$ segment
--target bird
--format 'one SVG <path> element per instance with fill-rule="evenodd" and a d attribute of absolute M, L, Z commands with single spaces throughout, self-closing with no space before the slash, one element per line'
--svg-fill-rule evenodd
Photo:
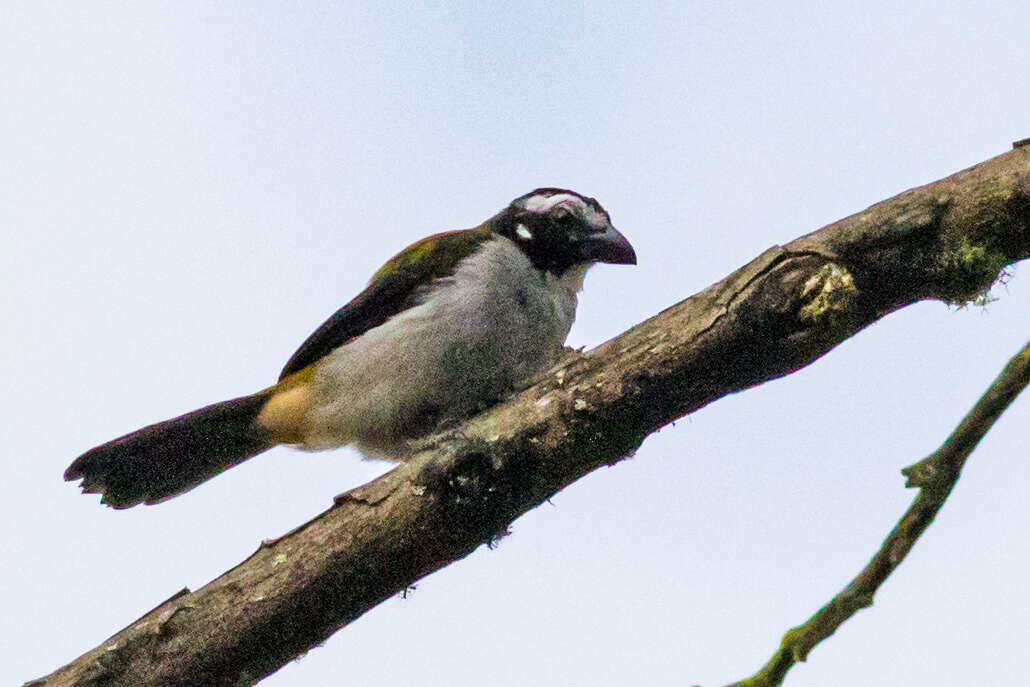
<path fill-rule="evenodd" d="M 566 189 L 546 187 L 524 194 L 475 228 L 438 233 L 411 244 L 376 271 L 365 289 L 326 320 L 288 360 L 275 384 L 253 394 L 219 402 L 121 436 L 81 454 L 66 470 L 64 480 L 80 480 L 83 493 L 101 493 L 101 502 L 117 509 L 164 502 L 279 444 L 312 451 L 351 445 L 367 456 L 401 462 L 411 456 L 416 442 L 443 426 L 467 418 L 500 401 L 556 363 L 573 322 L 584 275 L 595 263 L 636 264 L 636 253 L 627 239 L 614 227 L 607 211 L 594 199 Z"/>

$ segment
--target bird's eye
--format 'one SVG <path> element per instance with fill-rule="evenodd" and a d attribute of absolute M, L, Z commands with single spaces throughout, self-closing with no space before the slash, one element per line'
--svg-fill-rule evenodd
<path fill-rule="evenodd" d="M 559 226 L 567 228 L 572 226 L 576 221 L 575 215 L 568 209 L 564 207 L 557 207 L 552 213 L 553 221 Z"/>

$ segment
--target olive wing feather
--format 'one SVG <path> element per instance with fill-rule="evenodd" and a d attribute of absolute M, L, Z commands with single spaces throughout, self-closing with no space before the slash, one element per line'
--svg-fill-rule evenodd
<path fill-rule="evenodd" d="M 492 236 L 486 226 L 474 229 L 445 232 L 431 236 L 414 243 L 392 258 L 377 271 L 363 291 L 324 322 L 301 346 L 287 362 L 280 375 L 282 379 L 311 365 L 352 339 L 377 326 L 414 304 L 420 289 L 436 280 L 452 275 L 460 262 L 471 254 Z"/>

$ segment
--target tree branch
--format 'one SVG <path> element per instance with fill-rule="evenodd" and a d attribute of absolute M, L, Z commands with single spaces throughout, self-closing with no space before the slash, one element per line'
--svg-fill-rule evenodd
<path fill-rule="evenodd" d="M 1030 256 L 1030 148 L 1020 148 L 930 185 L 914 189 L 783 246 L 774 247 L 723 280 L 585 354 L 573 354 L 530 389 L 428 442 L 413 459 L 374 481 L 338 497 L 333 507 L 280 539 L 264 543 L 250 558 L 200 589 L 173 597 L 77 660 L 33 684 L 60 685 L 250 685 L 306 651 L 383 600 L 504 533 L 514 519 L 589 472 L 633 453 L 650 432 L 723 396 L 787 374 L 811 362 L 883 315 L 923 298 L 965 303 L 985 291 L 1007 265 Z"/>
<path fill-rule="evenodd" d="M 774 655 L 758 673 L 728 687 L 775 687 L 781 684 L 790 668 L 798 661 L 805 661 L 809 653 L 818 643 L 832 635 L 843 623 L 860 610 L 871 605 L 876 591 L 903 560 L 917 540 L 933 521 L 957 482 L 964 463 L 975 447 L 1004 411 L 1030 382 L 1030 342 L 1007 365 L 984 394 L 942 445 L 928 457 L 902 471 L 908 478 L 906 486 L 920 488 L 919 493 L 871 560 L 853 580 L 805 623 L 788 631 Z"/>

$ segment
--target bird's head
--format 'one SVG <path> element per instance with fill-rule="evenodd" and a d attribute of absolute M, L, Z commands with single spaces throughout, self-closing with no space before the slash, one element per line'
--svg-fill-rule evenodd
<path fill-rule="evenodd" d="M 624 236 L 614 228 L 608 214 L 595 199 L 583 196 L 573 191 L 556 188 L 540 188 L 518 198 L 490 221 L 491 229 L 516 243 L 536 267 L 560 276 L 571 267 L 598 262 L 618 264 L 636 264 L 636 253 Z"/>

